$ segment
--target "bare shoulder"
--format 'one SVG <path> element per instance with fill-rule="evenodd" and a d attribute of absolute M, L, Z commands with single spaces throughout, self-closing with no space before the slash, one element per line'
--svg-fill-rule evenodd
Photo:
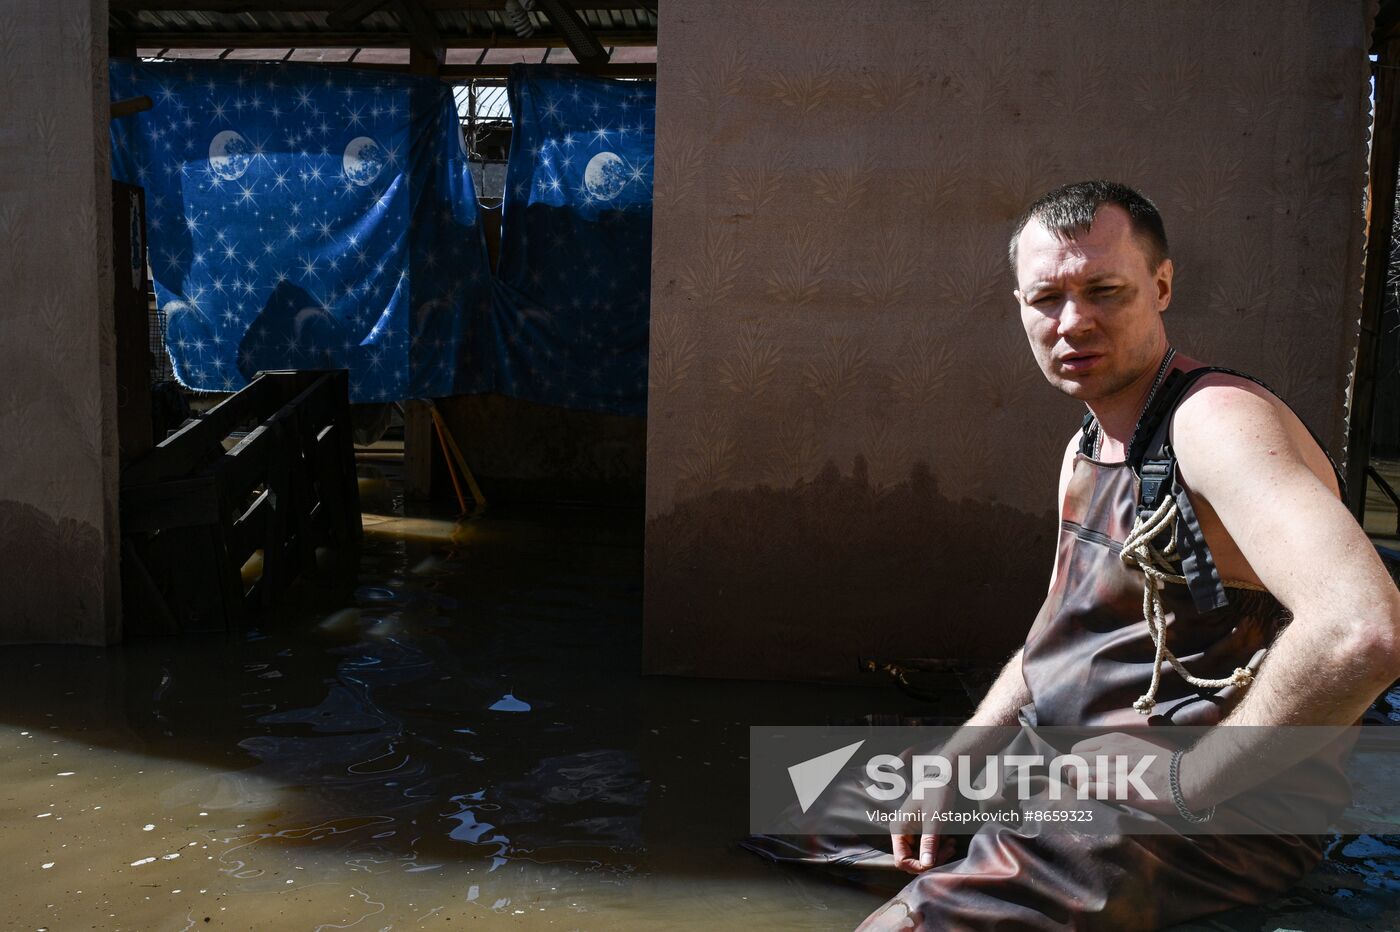
<path fill-rule="evenodd" d="M 1295 413 L 1277 396 L 1251 380 L 1224 373 L 1211 373 L 1201 378 L 1186 393 L 1173 416 L 1170 437 L 1184 476 L 1199 491 L 1205 491 L 1227 472 L 1238 482 L 1242 473 L 1261 477 L 1306 469 L 1337 495 L 1336 479 L 1330 460 Z"/>

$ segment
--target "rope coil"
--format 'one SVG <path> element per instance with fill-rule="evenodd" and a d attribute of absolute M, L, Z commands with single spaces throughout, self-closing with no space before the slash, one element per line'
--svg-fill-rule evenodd
<path fill-rule="evenodd" d="M 1161 505 L 1150 515 L 1138 516 L 1123 545 L 1120 557 L 1124 563 L 1139 569 L 1144 575 L 1143 613 L 1155 650 L 1152 678 L 1147 692 L 1134 702 L 1133 708 L 1142 715 L 1150 715 L 1155 707 L 1164 660 L 1190 685 L 1204 689 L 1219 688 L 1232 685 L 1245 688 L 1253 681 L 1254 672 L 1246 667 L 1237 667 L 1230 676 L 1217 679 L 1199 678 L 1190 673 L 1166 645 L 1165 620 L 1160 593 L 1167 582 L 1186 584 L 1186 579 L 1173 566 L 1182 559 L 1176 552 L 1177 524 L 1180 516 L 1175 497 L 1168 494 Z M 1152 542 L 1167 528 L 1171 529 L 1170 540 L 1160 549 Z"/>

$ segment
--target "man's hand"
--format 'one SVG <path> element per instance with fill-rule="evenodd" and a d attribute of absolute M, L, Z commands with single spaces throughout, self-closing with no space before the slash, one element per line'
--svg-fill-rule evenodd
<path fill-rule="evenodd" d="M 943 822 L 922 819 L 918 822 L 891 822 L 892 850 L 896 865 L 899 869 L 911 874 L 917 874 L 945 863 L 952 855 L 955 840 L 942 833 Z M 946 787 L 926 793 L 923 800 L 908 799 L 900 807 L 900 812 L 935 813 L 947 810 L 949 792 Z M 911 826 L 918 827 L 920 834 L 908 834 Z"/>

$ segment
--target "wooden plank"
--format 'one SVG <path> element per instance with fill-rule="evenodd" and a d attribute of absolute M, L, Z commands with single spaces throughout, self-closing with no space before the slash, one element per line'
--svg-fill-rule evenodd
<path fill-rule="evenodd" d="M 267 570 L 276 567 L 267 596 L 277 598 L 290 584 L 293 578 L 308 567 L 306 512 L 309 507 L 310 492 L 302 442 L 303 431 L 298 405 L 292 404 L 281 409 L 268 422 L 268 427 L 278 435 L 277 448 L 269 467 L 268 487 L 272 491 L 277 516 L 269 532 L 265 556 Z M 275 555 L 275 561 L 266 559 Z"/>
<path fill-rule="evenodd" d="M 351 48 L 413 48 L 411 34 L 401 31 L 270 31 L 256 30 L 224 31 L 114 30 L 109 33 L 109 42 L 144 48 L 177 49 L 305 48 L 322 47 Z M 537 33 L 523 39 L 513 34 L 498 32 L 469 34 L 442 33 L 440 37 L 444 48 L 565 48 L 568 44 L 562 35 L 551 33 Z M 657 34 L 654 30 L 600 31 L 597 38 L 605 46 L 656 46 Z"/>
<path fill-rule="evenodd" d="M 454 492 L 459 504 L 459 514 L 465 515 L 469 509 L 458 477 L 458 473 L 449 454 L 447 465 L 449 478 L 453 487 Z M 447 449 L 447 441 L 441 419 L 433 407 L 432 411 L 435 434 L 445 453 Z"/>
<path fill-rule="evenodd" d="M 432 492 L 432 469 L 433 429 L 432 416 L 426 403 L 418 400 L 408 400 L 402 406 L 404 421 L 404 486 L 406 498 L 420 500 L 431 498 Z"/>
<path fill-rule="evenodd" d="M 207 529 L 211 538 L 210 547 L 214 561 L 214 568 L 219 586 L 218 595 L 224 609 L 224 627 L 226 631 L 236 630 L 241 626 L 245 613 L 245 604 L 241 571 L 243 560 L 235 563 L 228 549 L 227 526 L 221 525 Z"/>
<path fill-rule="evenodd" d="M 338 549 L 349 544 L 345 501 L 346 489 L 339 460 L 343 453 L 339 427 L 333 424 L 324 428 L 315 438 L 314 449 L 314 472 L 320 507 L 325 521 L 325 543 Z"/>
<path fill-rule="evenodd" d="M 197 469 L 207 457 L 214 460 L 197 475 L 178 475 L 122 488 L 125 532 L 156 532 L 151 539 L 153 590 L 171 592 L 172 613 L 178 625 L 209 630 L 237 625 L 246 604 L 271 605 L 299 573 L 315 572 L 317 544 L 328 542 L 352 548 L 358 544 L 360 524 L 346 371 L 342 370 L 260 373 L 248 388 L 210 410 L 203 420 L 193 421 L 141 463 L 146 475 L 162 476 L 193 460 Z M 244 595 L 241 573 L 242 564 L 258 549 L 263 552 L 263 577 Z M 221 442 L 236 425 L 253 418 L 264 420 L 225 453 Z M 247 499 L 259 484 L 266 486 L 250 506 Z"/>
<path fill-rule="evenodd" d="M 309 13 L 334 11 L 344 6 L 347 0 L 108 0 L 109 11 L 116 13 L 121 12 L 135 13 L 149 11 L 197 11 L 228 14 L 257 13 L 262 12 L 283 13 L 300 12 Z M 503 5 L 502 0 L 420 0 L 423 6 L 430 11 L 460 11 L 464 10 L 499 11 Z M 575 5 L 580 9 L 599 10 L 645 10 L 644 6 L 632 0 L 583 0 Z"/>
<path fill-rule="evenodd" d="M 300 415 L 317 428 L 333 423 L 336 415 L 337 405 L 334 379 L 329 375 L 323 375 L 294 402 Z"/>
<path fill-rule="evenodd" d="M 127 633 L 140 634 L 173 634 L 178 632 L 179 625 L 164 596 L 148 569 L 132 538 L 124 536 L 121 542 L 121 568 L 123 592 L 125 606 L 124 628 Z"/>
<path fill-rule="evenodd" d="M 1390 38 L 1381 48 L 1375 82 L 1375 114 L 1370 170 L 1371 194 L 1361 321 L 1352 394 L 1346 461 L 1347 502 L 1358 521 L 1364 522 L 1366 479 L 1365 472 L 1371 450 L 1372 424 L 1375 408 L 1374 397 L 1381 345 L 1379 333 L 1394 229 L 1397 171 L 1400 164 L 1400 103 L 1400 38 Z"/>
<path fill-rule="evenodd" d="M 477 509 L 485 506 L 486 500 L 479 487 L 450 429 L 433 402 L 429 401 L 429 407 L 435 422 L 438 426 L 441 435 L 453 458 L 457 464 L 475 502 Z"/>
<path fill-rule="evenodd" d="M 334 437 L 338 448 L 334 454 L 334 462 L 339 469 L 341 531 L 343 552 L 339 555 L 342 569 L 352 574 L 357 567 L 359 550 L 362 540 L 362 523 L 357 465 L 355 457 L 353 424 L 350 411 L 348 371 L 337 372 L 332 388 L 336 402 L 336 412 L 333 422 L 335 429 Z"/>
<path fill-rule="evenodd" d="M 123 533 L 142 533 L 174 528 L 207 525 L 217 525 L 220 521 L 219 503 L 216 478 L 212 473 L 183 479 L 138 486 L 125 486 L 120 489 L 121 526 Z"/>
<path fill-rule="evenodd" d="M 142 95 L 135 97 L 112 101 L 110 105 L 110 119 L 117 119 L 132 115 L 152 109 L 154 104 L 149 96 Z"/>
<path fill-rule="evenodd" d="M 447 83 L 460 83 L 467 80 L 505 80 L 509 78 L 511 64 L 444 64 L 438 71 L 438 78 Z M 601 66 L 587 68 L 577 64 L 550 65 L 565 71 L 573 71 L 599 77 L 650 79 L 656 79 L 657 68 L 655 62 L 627 63 L 609 63 Z M 409 64 L 399 64 L 348 62 L 319 62 L 317 66 L 327 68 L 349 68 L 397 73 L 410 73 Z"/>
<path fill-rule="evenodd" d="M 267 488 L 272 508 L 268 518 L 263 574 L 258 586 L 259 604 L 264 607 L 270 606 L 290 581 L 290 576 L 294 571 L 290 564 L 292 558 L 288 541 L 293 527 L 290 514 L 293 507 L 290 495 L 291 475 L 291 459 L 287 455 L 272 457 L 267 476 Z M 285 431 L 284 418 L 268 422 L 269 430 L 276 432 Z M 287 442 L 279 437 L 279 446 L 285 450 Z"/>
<path fill-rule="evenodd" d="M 181 631 L 222 631 L 237 623 L 241 605 L 226 602 L 227 556 L 214 526 L 169 528 L 152 537 L 153 560 L 149 565 L 170 596 L 169 601 Z"/>
<path fill-rule="evenodd" d="M 292 471 L 294 530 L 297 570 L 298 574 L 313 574 L 316 568 L 315 553 L 317 537 L 310 518 L 317 501 L 313 480 L 314 456 L 314 423 L 309 410 L 310 398 L 320 392 L 320 382 L 317 387 L 308 391 L 308 402 L 306 406 L 298 406 L 293 414 L 294 446 L 294 459 Z"/>
<path fill-rule="evenodd" d="M 275 437 L 265 424 L 259 426 L 224 455 L 215 468 L 220 486 L 220 494 L 230 502 L 238 503 L 257 486 L 263 482 L 269 461 L 274 452 Z"/>
<path fill-rule="evenodd" d="M 203 418 L 193 419 L 172 434 L 147 455 L 127 466 L 122 473 L 122 484 L 142 485 L 183 476 L 202 464 L 214 460 L 223 453 L 222 441 L 240 423 L 249 418 L 261 419 L 278 399 L 280 392 L 275 378 L 260 376 L 243 389 L 208 411 Z"/>
<path fill-rule="evenodd" d="M 270 491 L 264 490 L 249 508 L 232 523 L 227 532 L 227 548 L 231 561 L 240 568 L 255 551 L 266 548 L 268 537 L 268 523 L 273 509 Z"/>
<path fill-rule="evenodd" d="M 436 19 L 421 6 L 418 0 L 394 0 L 394 6 L 400 22 L 408 31 L 410 43 L 410 72 L 435 77 L 445 60 L 445 49 Z"/>

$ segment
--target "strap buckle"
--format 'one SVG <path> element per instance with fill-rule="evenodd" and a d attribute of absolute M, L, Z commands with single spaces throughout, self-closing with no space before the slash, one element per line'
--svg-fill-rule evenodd
<path fill-rule="evenodd" d="M 1174 458 L 1159 460 L 1145 460 L 1140 469 L 1140 482 L 1138 515 L 1143 516 L 1149 515 L 1157 510 L 1170 492 L 1175 465 Z"/>

